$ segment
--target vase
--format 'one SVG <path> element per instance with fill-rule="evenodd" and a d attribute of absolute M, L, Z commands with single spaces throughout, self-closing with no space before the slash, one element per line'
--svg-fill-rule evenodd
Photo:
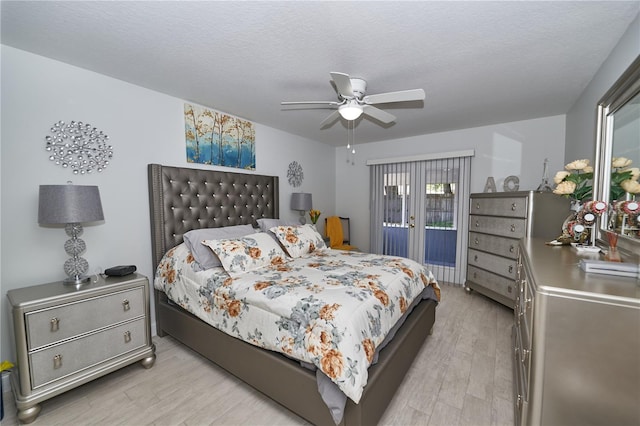
<path fill-rule="evenodd" d="M 622 262 L 622 260 L 619 252 L 618 251 L 617 247 L 615 247 L 609 246 L 608 250 L 605 256 L 605 260 L 612 262 Z"/>
<path fill-rule="evenodd" d="M 560 238 L 564 243 L 569 243 L 567 242 L 584 244 L 589 241 L 590 233 L 590 228 L 579 222 L 579 214 L 583 207 L 581 200 L 572 200 L 570 206 L 571 213 L 567 217 L 563 223 L 562 228 L 562 234 Z"/>

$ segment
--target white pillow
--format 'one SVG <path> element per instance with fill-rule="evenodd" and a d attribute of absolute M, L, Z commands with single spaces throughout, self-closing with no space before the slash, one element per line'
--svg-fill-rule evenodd
<path fill-rule="evenodd" d="M 232 277 L 267 266 L 286 262 L 286 255 L 274 239 L 266 233 L 256 233 L 237 239 L 206 240 L 201 243 L 208 247 L 210 247 L 220 260 L 224 268 Z"/>

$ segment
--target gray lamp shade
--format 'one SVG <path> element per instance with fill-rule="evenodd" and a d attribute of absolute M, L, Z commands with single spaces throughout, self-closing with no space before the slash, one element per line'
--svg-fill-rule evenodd
<path fill-rule="evenodd" d="M 38 223 L 43 224 L 57 224 L 80 223 L 99 221 L 104 219 L 98 186 L 87 186 L 67 184 L 68 185 L 41 185 L 39 188 L 39 200 Z"/>
<path fill-rule="evenodd" d="M 292 193 L 291 200 L 291 209 L 293 210 L 306 211 L 312 209 L 312 194 L 308 193 Z"/>

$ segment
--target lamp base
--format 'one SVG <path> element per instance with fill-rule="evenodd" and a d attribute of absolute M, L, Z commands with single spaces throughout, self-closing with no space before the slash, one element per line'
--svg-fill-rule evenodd
<path fill-rule="evenodd" d="M 68 285 L 81 286 L 88 282 L 91 278 L 90 276 L 86 276 L 82 275 L 83 276 L 68 277 L 62 281 L 64 285 Z"/>
<path fill-rule="evenodd" d="M 305 212 L 304 211 L 300 211 L 299 223 L 302 225 L 306 224 Z"/>

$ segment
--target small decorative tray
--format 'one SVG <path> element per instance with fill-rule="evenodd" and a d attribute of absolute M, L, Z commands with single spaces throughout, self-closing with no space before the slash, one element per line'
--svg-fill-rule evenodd
<path fill-rule="evenodd" d="M 596 253 L 600 252 L 600 248 L 596 246 L 582 244 L 576 243 L 571 243 L 571 246 L 575 248 L 578 252 L 591 253 Z"/>

